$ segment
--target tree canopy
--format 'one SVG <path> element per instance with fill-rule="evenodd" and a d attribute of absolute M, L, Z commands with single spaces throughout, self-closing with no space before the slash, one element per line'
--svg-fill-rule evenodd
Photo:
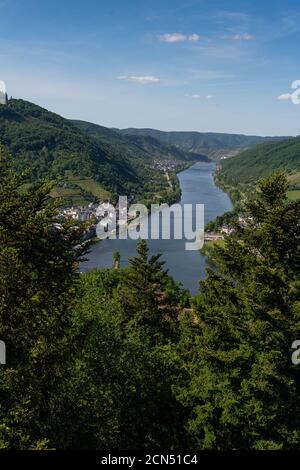
<path fill-rule="evenodd" d="M 28 175 L 16 171 L 5 151 L 0 149 L 0 337 L 7 345 L 7 365 L 0 365 L 0 447 L 8 449 L 84 449 L 88 448 L 153 449 L 165 448 L 234 449 L 298 449 L 300 443 L 299 372 L 291 360 L 293 341 L 300 338 L 300 203 L 286 199 L 288 183 L 284 173 L 277 173 L 259 183 L 256 195 L 245 203 L 245 223 L 235 222 L 235 232 L 225 238 L 224 244 L 215 247 L 212 261 L 205 280 L 200 282 L 198 295 L 194 298 L 170 277 L 159 255 L 150 256 L 146 242 L 139 242 L 136 255 L 125 269 L 119 266 L 120 255 L 116 252 L 114 269 L 94 269 L 86 274 L 79 274 L 78 265 L 90 247 L 83 241 L 84 226 L 57 218 L 56 203 L 48 196 L 52 184 L 42 180 L 22 191 Z"/>

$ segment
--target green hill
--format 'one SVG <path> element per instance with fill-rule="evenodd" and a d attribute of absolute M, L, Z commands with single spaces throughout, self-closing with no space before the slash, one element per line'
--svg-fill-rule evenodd
<path fill-rule="evenodd" d="M 197 153 L 182 149 L 170 144 L 166 143 L 151 136 L 143 135 L 124 134 L 98 125 L 83 121 L 73 120 L 71 122 L 81 130 L 90 136 L 101 141 L 114 146 L 125 152 L 126 156 L 135 158 L 144 159 L 149 162 L 156 159 L 163 160 L 167 159 L 181 162 L 198 161 L 209 161 L 208 157 L 200 153 Z"/>
<path fill-rule="evenodd" d="M 94 197 L 98 199 L 100 194 L 121 193 L 134 196 L 138 198 L 146 196 L 150 198 L 152 193 L 168 187 L 165 177 L 154 167 L 149 155 L 109 129 L 102 128 L 101 135 L 95 136 L 75 126 L 72 122 L 42 108 L 32 103 L 17 99 L 11 99 L 6 106 L 0 106 L 0 142 L 12 153 L 16 165 L 19 170 L 30 168 L 32 173 L 31 179 L 35 180 L 41 177 L 47 176 L 53 179 L 60 177 L 62 181 L 57 188 L 56 194 L 62 196 L 70 202 L 81 203 Z"/>
<path fill-rule="evenodd" d="M 300 183 L 300 137 L 296 137 L 277 142 L 267 142 L 249 149 L 230 159 L 223 160 L 218 177 L 222 185 L 238 189 L 243 192 L 253 189 L 254 185 L 259 179 L 267 176 L 277 170 L 284 170 L 289 176 L 291 187 L 291 191 L 298 191 L 299 197 Z M 295 193 L 289 196 L 295 198 Z"/>
<path fill-rule="evenodd" d="M 250 136 L 238 134 L 212 133 L 213 132 L 204 133 L 200 132 L 178 131 L 161 131 L 154 129 L 143 129 L 129 128 L 127 129 L 114 129 L 122 135 L 143 137 L 141 136 L 149 136 L 163 143 L 178 147 L 183 150 L 205 155 L 211 158 L 218 159 L 225 155 L 233 155 L 245 148 L 267 141 L 282 139 L 281 137 L 270 137 Z"/>

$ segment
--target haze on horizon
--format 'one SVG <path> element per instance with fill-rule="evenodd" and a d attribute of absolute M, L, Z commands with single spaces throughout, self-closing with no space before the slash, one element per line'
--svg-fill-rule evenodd
<path fill-rule="evenodd" d="M 215 0 L 209 1 L 156 0 L 142 2 L 135 0 L 124 1 L 90 0 L 87 4 L 74 0 L 43 2 L 36 0 L 1 0 L 0 4 L 1 56 L 0 79 L 6 83 L 9 95 L 31 101 L 68 118 L 85 120 L 110 127 L 133 127 L 166 130 L 234 133 L 262 135 L 299 135 L 300 106 L 291 102 L 291 83 L 300 78 L 298 50 L 300 35 L 300 6 L 296 0 L 279 1 L 255 0 L 235 1 Z"/>

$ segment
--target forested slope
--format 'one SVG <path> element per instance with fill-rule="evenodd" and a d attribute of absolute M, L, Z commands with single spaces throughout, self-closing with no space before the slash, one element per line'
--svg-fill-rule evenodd
<path fill-rule="evenodd" d="M 231 188 L 231 192 L 236 190 L 241 191 L 253 190 L 255 185 L 260 178 L 267 177 L 275 171 L 281 170 L 287 173 L 290 184 L 290 188 L 289 197 L 294 198 L 299 197 L 300 181 L 300 137 L 296 137 L 278 142 L 269 142 L 261 144 L 241 153 L 230 159 L 223 160 L 220 171 L 217 176 L 220 182 L 224 187 Z"/>
<path fill-rule="evenodd" d="M 60 177 L 64 180 L 66 185 L 74 185 L 74 177 L 88 178 L 110 192 L 128 194 L 141 195 L 155 187 L 160 188 L 167 184 L 163 177 L 144 156 L 140 157 L 138 149 L 126 148 L 126 141 L 116 144 L 112 137 L 95 138 L 75 127 L 73 123 L 66 119 L 34 104 L 21 100 L 11 99 L 6 106 L 0 106 L 0 141 L 11 153 L 19 171 L 30 167 L 32 180 L 46 176 L 52 179 Z M 113 132 L 107 129 L 107 133 L 113 135 Z M 119 136 L 115 134 L 116 138 L 120 140 Z"/>

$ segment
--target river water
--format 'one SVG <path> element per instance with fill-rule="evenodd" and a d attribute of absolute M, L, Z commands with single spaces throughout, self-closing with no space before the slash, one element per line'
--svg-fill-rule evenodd
<path fill-rule="evenodd" d="M 182 193 L 180 204 L 204 204 L 204 217 L 205 223 L 224 213 L 232 208 L 231 202 L 228 196 L 215 185 L 213 179 L 214 163 L 199 162 L 178 174 Z M 180 281 L 185 288 L 189 289 L 192 295 L 197 294 L 199 279 L 205 278 L 205 270 L 206 258 L 198 251 L 189 251 L 185 250 L 185 240 L 169 239 L 171 240 L 148 240 L 148 244 L 150 253 L 162 253 L 162 258 L 165 262 L 170 274 L 176 281 Z M 116 251 L 120 252 L 121 258 L 121 266 L 125 266 L 128 262 L 129 258 L 135 256 L 136 241 L 129 238 L 126 240 L 114 240 L 106 239 L 94 245 L 91 251 L 87 256 L 89 259 L 80 266 L 82 272 L 98 267 L 112 267 L 113 263 L 113 253 Z"/>

